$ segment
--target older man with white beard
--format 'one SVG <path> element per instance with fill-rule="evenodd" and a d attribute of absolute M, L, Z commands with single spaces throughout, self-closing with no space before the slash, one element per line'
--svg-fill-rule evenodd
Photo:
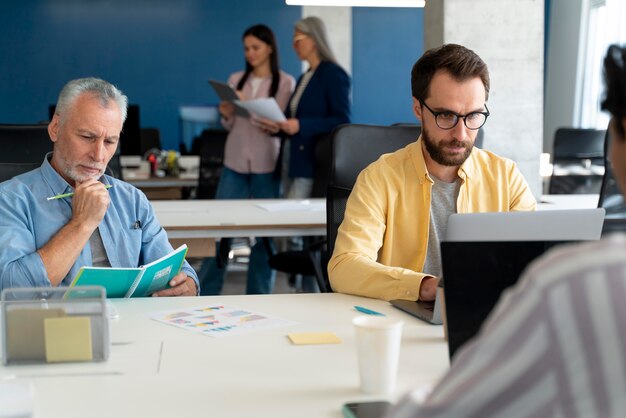
<path fill-rule="evenodd" d="M 104 174 L 107 165 L 115 153 L 127 111 L 127 97 L 112 84 L 98 78 L 83 78 L 68 82 L 60 93 L 55 113 L 48 127 L 50 137 L 54 144 L 53 152 L 45 157 L 41 167 L 0 184 L 0 288 L 69 285 L 82 266 L 135 267 L 152 262 L 171 252 L 172 248 L 145 195 L 131 185 Z M 181 272 L 170 281 L 170 288 L 157 292 L 153 296 L 197 295 L 198 289 L 197 275 L 188 263 L 184 262 Z M 74 195 L 51 200 L 46 198 L 67 193 Z"/>

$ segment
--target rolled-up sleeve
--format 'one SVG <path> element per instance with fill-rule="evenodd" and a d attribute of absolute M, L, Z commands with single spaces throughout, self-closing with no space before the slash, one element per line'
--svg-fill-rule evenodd
<path fill-rule="evenodd" d="M 0 198 L 3 202 L 0 206 L 0 241 L 2 245 L 0 252 L 0 290 L 13 287 L 30 287 L 51 286 L 42 260 L 37 250 L 35 237 L 29 227 L 31 223 L 28 210 L 20 200 L 13 195 L 6 193 L 0 193 Z"/>

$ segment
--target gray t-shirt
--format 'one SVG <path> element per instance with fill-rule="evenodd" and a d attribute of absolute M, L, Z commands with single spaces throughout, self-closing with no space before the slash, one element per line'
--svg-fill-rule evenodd
<path fill-rule="evenodd" d="M 93 267 L 111 267 L 110 263 L 107 256 L 100 233 L 98 228 L 96 228 L 91 236 L 89 241 L 92 255 L 92 259 Z"/>
<path fill-rule="evenodd" d="M 447 183 L 439 180 L 431 176 L 434 182 L 432 187 L 429 232 L 426 258 L 423 270 L 424 273 L 438 277 L 442 277 L 441 257 L 440 242 L 445 237 L 447 226 L 447 220 L 450 214 L 456 213 L 456 205 L 461 183 L 460 179 L 452 183 Z"/>

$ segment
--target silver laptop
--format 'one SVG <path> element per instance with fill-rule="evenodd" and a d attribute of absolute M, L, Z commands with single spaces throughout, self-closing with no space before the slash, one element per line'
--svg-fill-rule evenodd
<path fill-rule="evenodd" d="M 585 209 L 546 210 L 519 212 L 497 212 L 458 214 L 452 214 L 448 219 L 445 241 L 469 241 L 473 242 L 488 241 L 567 241 L 596 240 L 600 239 L 605 213 L 603 208 Z"/>
<path fill-rule="evenodd" d="M 398 300 L 391 300 L 390 303 L 395 307 L 409 314 L 432 324 L 439 325 L 443 324 L 441 312 L 441 304 L 436 298 L 435 301 L 420 301 Z"/>
<path fill-rule="evenodd" d="M 530 212 L 461 214 L 449 216 L 446 238 L 441 244 L 442 268 L 444 280 L 448 343 L 450 356 L 454 356 L 458 349 L 477 334 L 482 325 L 506 288 L 515 285 L 528 265 L 547 251 L 558 246 L 600 239 L 605 211 L 601 209 L 572 210 L 550 210 Z"/>
<path fill-rule="evenodd" d="M 550 210 L 528 212 L 500 212 L 461 214 L 454 214 L 449 217 L 445 241 L 454 242 L 529 241 L 573 241 L 596 240 L 600 238 L 605 214 L 605 210 L 601 208 L 592 209 Z M 393 306 L 421 319 L 433 324 L 442 324 L 441 303 L 436 300 L 432 302 L 399 300 L 390 300 Z"/>

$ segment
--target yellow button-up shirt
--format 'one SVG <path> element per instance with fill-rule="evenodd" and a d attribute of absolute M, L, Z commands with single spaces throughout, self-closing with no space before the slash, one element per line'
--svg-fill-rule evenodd
<path fill-rule="evenodd" d="M 334 291 L 388 300 L 397 299 L 418 300 L 421 280 L 428 275 L 422 273 L 426 255 L 430 220 L 431 191 L 433 182 L 429 176 L 424 159 L 420 137 L 417 141 L 398 151 L 385 155 L 362 171 L 348 200 L 344 220 L 339 229 L 333 254 L 328 266 L 330 282 Z M 513 162 L 482 149 L 474 148 L 470 156 L 459 169 L 458 174 L 462 182 L 457 201 L 457 213 L 535 210 L 536 202 L 524 178 Z"/>

